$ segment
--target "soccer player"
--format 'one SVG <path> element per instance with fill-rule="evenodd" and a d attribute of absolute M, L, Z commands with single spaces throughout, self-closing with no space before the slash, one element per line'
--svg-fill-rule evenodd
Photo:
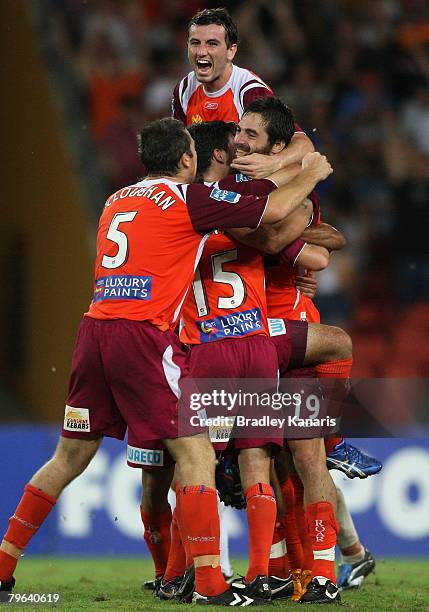
<path fill-rule="evenodd" d="M 162 439 L 175 461 L 180 475 L 181 519 L 195 565 L 197 590 L 209 601 L 221 595 L 241 605 L 245 600 L 234 593 L 222 576 L 219 561 L 219 524 L 214 476 L 215 454 L 206 434 L 177 436 L 178 400 L 179 381 L 187 372 L 186 355 L 177 337 L 173 332 L 205 241 L 212 229 L 248 225 L 255 228 L 260 222 L 276 223 L 295 209 L 309 189 L 333 171 L 326 159 L 315 152 L 307 155 L 293 187 L 286 186 L 267 197 L 258 198 L 234 194 L 234 198 L 222 198 L 210 188 L 192 183 L 196 172 L 196 155 L 193 141 L 183 124 L 173 119 L 162 119 L 147 126 L 140 131 L 140 157 L 148 172 L 145 180 L 120 190 L 108 198 L 99 223 L 93 300 L 80 326 L 75 347 L 62 435 L 52 459 L 39 470 L 25 487 L 23 496 L 11 519 L 0 548 L 0 590 L 9 591 L 14 587 L 13 573 L 23 550 L 48 515 L 65 486 L 83 471 L 96 452 L 104 435 L 123 439 L 126 429 L 141 441 Z"/>
<path fill-rule="evenodd" d="M 303 482 L 307 507 L 307 525 L 317 526 L 322 521 L 327 528 L 322 539 L 315 529 L 310 530 L 314 559 L 313 574 L 314 578 L 307 594 L 302 597 L 303 601 L 329 601 L 337 596 L 337 590 L 335 586 L 334 552 L 336 525 L 335 517 L 336 499 L 335 489 L 322 457 L 325 451 L 317 440 L 289 440 L 289 447 L 292 453 L 296 470 Z M 277 320 L 288 319 L 298 319 L 319 322 L 320 318 L 311 300 L 299 292 L 295 287 L 296 264 L 301 263 L 298 256 L 289 269 L 283 264 L 273 268 L 267 268 L 267 298 L 269 315 Z M 250 104 L 240 123 L 235 141 L 244 154 L 255 151 L 270 155 L 277 154 L 271 134 L 272 127 L 270 117 L 272 101 L 268 99 L 260 99 Z M 362 465 L 368 470 L 368 474 L 375 473 L 381 469 L 380 463 L 339 439 L 335 439 L 337 446 L 332 449 L 335 453 L 341 447 L 352 449 L 346 452 L 351 457 L 343 457 L 343 463 L 336 463 L 350 476 L 350 467 L 357 458 L 361 469 Z M 332 231 L 324 235 L 319 227 L 307 229 L 295 243 L 298 254 L 306 250 L 305 239 L 312 241 L 329 248 L 338 248 L 338 239 Z M 343 378 L 349 377 L 351 366 L 351 355 L 345 354 L 327 363 L 316 366 L 316 372 L 319 377 L 323 376 Z M 330 559 L 323 558 L 317 550 L 330 548 Z M 302 491 L 297 493 L 302 501 Z M 301 484 L 295 479 L 296 487 Z M 317 223 L 320 219 L 315 218 L 313 222 Z M 278 342 L 278 336 L 273 341 Z M 305 535 L 305 526 L 302 531 Z"/>
<path fill-rule="evenodd" d="M 204 9 L 191 18 L 188 29 L 188 56 L 192 71 L 179 81 L 173 92 L 172 107 L 173 116 L 188 125 L 205 121 L 220 120 L 238 122 L 250 102 L 260 97 L 273 96 L 271 88 L 254 73 L 233 64 L 239 41 L 237 28 L 226 8 Z M 300 162 L 306 153 L 315 150 L 311 141 L 297 124 L 291 142 L 278 156 L 269 158 L 258 154 L 250 155 L 246 160 L 246 173 L 255 177 L 264 177 L 294 162 Z"/>

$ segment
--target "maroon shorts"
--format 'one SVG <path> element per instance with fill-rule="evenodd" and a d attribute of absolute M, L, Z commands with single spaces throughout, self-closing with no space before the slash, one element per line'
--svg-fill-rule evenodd
<path fill-rule="evenodd" d="M 189 377 L 197 379 L 210 379 L 214 378 L 231 379 L 267 379 L 276 380 L 278 376 L 278 362 L 277 353 L 271 339 L 267 336 L 261 334 L 247 337 L 222 340 L 192 346 L 189 361 Z M 250 448 L 258 448 L 270 443 L 283 445 L 283 438 L 245 437 L 234 437 L 234 430 L 230 433 L 234 440 L 235 449 Z M 224 450 L 228 444 L 229 434 L 224 427 L 210 427 L 210 435 L 213 446 L 218 451 Z"/>
<path fill-rule="evenodd" d="M 80 325 L 72 360 L 72 367 L 62 436 L 72 438 L 82 438 L 98 436 L 105 436 L 123 439 L 127 427 L 131 446 L 146 448 L 144 442 L 178 437 L 178 392 L 180 380 L 187 372 L 187 355 L 175 333 L 160 331 L 149 323 L 123 319 L 113 320 L 101 320 L 85 317 Z"/>
<path fill-rule="evenodd" d="M 268 319 L 271 339 L 276 347 L 278 358 L 280 377 L 291 377 L 291 371 L 300 368 L 302 370 L 307 346 L 308 324 L 306 321 L 298 321 L 286 319 L 272 319 Z"/>

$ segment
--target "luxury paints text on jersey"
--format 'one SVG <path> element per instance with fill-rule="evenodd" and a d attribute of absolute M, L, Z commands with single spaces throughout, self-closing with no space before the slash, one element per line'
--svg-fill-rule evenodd
<path fill-rule="evenodd" d="M 139 185 L 137 186 L 125 187 L 108 198 L 105 205 L 107 207 L 111 205 L 118 200 L 130 197 L 143 197 L 155 202 L 160 209 L 165 210 L 175 203 L 175 199 L 170 195 L 166 195 L 166 190 L 160 189 L 160 185 L 153 185 L 143 186 Z"/>
<path fill-rule="evenodd" d="M 232 313 L 231 314 L 203 321 L 196 322 L 200 335 L 200 342 L 209 342 L 223 338 L 243 336 L 259 331 L 263 328 L 260 308 L 256 308 L 250 310 Z"/>
<path fill-rule="evenodd" d="M 114 299 L 148 300 L 151 298 L 152 282 L 152 277 L 148 276 L 132 276 L 126 275 L 122 276 L 116 275 L 103 277 L 96 279 L 93 302 L 98 302 L 103 300 Z"/>

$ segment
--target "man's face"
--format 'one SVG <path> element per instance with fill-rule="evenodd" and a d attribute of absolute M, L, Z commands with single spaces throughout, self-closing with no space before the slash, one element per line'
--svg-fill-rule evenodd
<path fill-rule="evenodd" d="M 225 28 L 221 25 L 211 24 L 209 25 L 192 25 L 189 30 L 188 47 L 188 55 L 189 61 L 195 73 L 197 80 L 202 83 L 210 83 L 215 81 L 221 77 L 229 63 L 232 61 L 237 49 L 237 45 L 232 45 L 228 49 L 225 39 Z"/>
<path fill-rule="evenodd" d="M 234 141 L 237 151 L 237 156 L 246 155 L 252 153 L 271 154 L 272 148 L 268 141 L 268 135 L 261 116 L 255 113 L 246 113 L 241 119 L 237 128 L 237 132 L 235 136 Z"/>

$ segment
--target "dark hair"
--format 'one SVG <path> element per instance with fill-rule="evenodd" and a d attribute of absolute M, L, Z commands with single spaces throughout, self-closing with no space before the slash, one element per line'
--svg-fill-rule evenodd
<path fill-rule="evenodd" d="M 282 102 L 280 98 L 269 97 L 265 96 L 252 101 L 246 108 L 244 114 L 253 113 L 261 115 L 266 130 L 268 135 L 268 141 L 271 146 L 280 140 L 284 140 L 286 145 L 288 145 L 295 131 L 294 124 L 294 118 L 292 112 L 289 107 Z"/>
<path fill-rule="evenodd" d="M 197 176 L 201 178 L 210 166 L 214 150 L 217 149 L 228 151 L 229 147 L 229 139 L 230 135 L 235 135 L 236 131 L 236 124 L 231 122 L 227 123 L 222 121 L 213 121 L 194 124 L 189 127 L 189 131 L 195 142 L 195 146 L 197 154 Z"/>
<path fill-rule="evenodd" d="M 167 175 L 174 176 L 177 172 L 179 168 L 179 162 L 183 154 L 187 154 L 192 156 L 190 138 L 183 123 L 173 118 L 166 117 L 152 122 L 144 127 L 138 133 L 139 155 L 148 175 Z"/>
<path fill-rule="evenodd" d="M 230 48 L 232 44 L 238 44 L 239 40 L 237 27 L 226 8 L 217 8 L 213 9 L 204 9 L 195 14 L 191 19 L 188 26 L 188 32 L 192 25 L 204 26 L 205 25 L 215 24 L 223 26 L 225 30 L 225 41 L 228 48 Z"/>

